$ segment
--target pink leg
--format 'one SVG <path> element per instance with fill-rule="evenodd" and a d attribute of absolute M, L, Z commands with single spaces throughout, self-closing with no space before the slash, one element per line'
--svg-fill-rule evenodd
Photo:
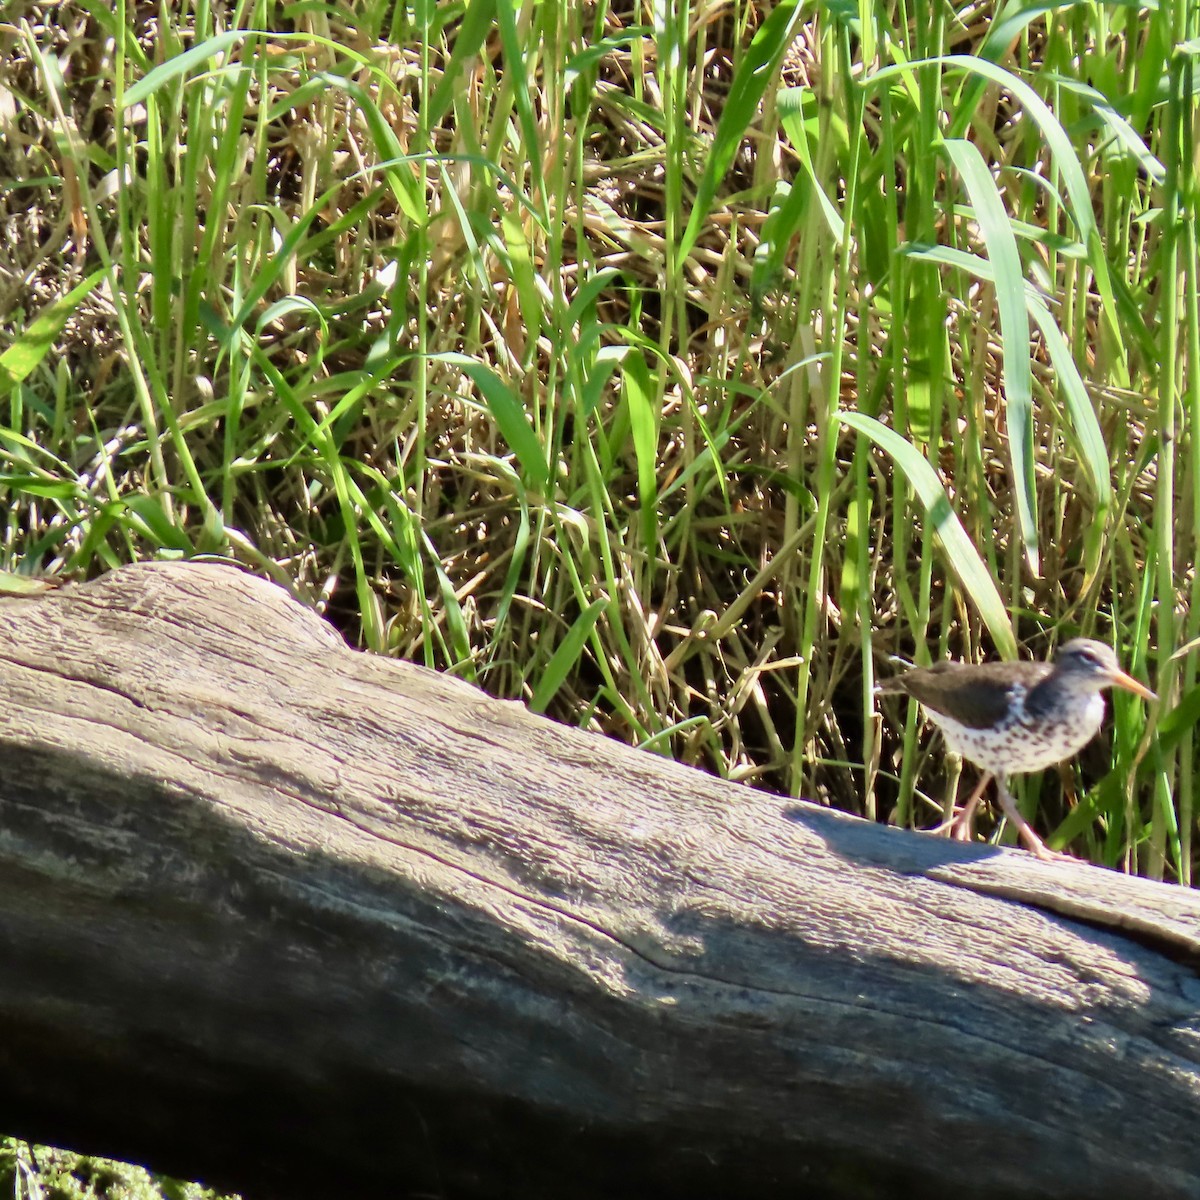
<path fill-rule="evenodd" d="M 1061 861 L 1071 856 L 1051 850 L 1022 815 L 1008 790 L 1004 776 L 1000 773 L 997 777 L 998 793 L 998 800 L 1007 818 L 1013 823 L 1021 840 L 1036 857 L 1045 861 Z"/>
<path fill-rule="evenodd" d="M 973 824 L 974 816 L 986 787 L 993 777 L 992 773 L 985 773 L 980 779 L 965 806 L 945 820 L 928 831 L 934 833 L 949 833 L 954 840 L 969 841 L 973 839 Z"/>
<path fill-rule="evenodd" d="M 994 778 L 991 772 L 983 774 L 972 794 L 962 811 L 951 823 L 951 836 L 956 840 L 967 842 L 974 841 L 973 824 L 976 811 L 988 784 Z"/>

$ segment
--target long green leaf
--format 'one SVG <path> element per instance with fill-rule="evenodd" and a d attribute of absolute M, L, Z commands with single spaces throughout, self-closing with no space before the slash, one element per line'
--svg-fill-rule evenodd
<path fill-rule="evenodd" d="M 526 485 L 544 496 L 549 487 L 549 471 L 543 447 L 526 414 L 525 407 L 517 396 L 491 368 L 456 351 L 431 356 L 432 361 L 441 361 L 459 368 L 475 383 L 500 431 L 521 464 Z"/>
<path fill-rule="evenodd" d="M 500 221 L 506 255 L 506 265 L 510 268 L 512 283 L 516 290 L 519 306 L 524 324 L 524 336 L 529 344 L 535 344 L 542 331 L 542 305 L 539 298 L 538 280 L 534 267 L 530 243 L 525 234 L 519 209 L 512 207 L 503 207 L 500 214 Z"/>
<path fill-rule="evenodd" d="M 920 499 L 945 553 L 948 565 L 975 605 L 1001 654 L 1009 659 L 1016 656 L 1016 641 L 1010 619 L 991 575 L 952 508 L 937 473 L 920 452 L 893 430 L 865 414 L 841 411 L 836 418 L 843 424 L 867 436 L 889 455 L 904 474 Z"/>
<path fill-rule="evenodd" d="M 95 287 L 104 275 L 104 269 L 94 272 L 78 284 L 68 293 L 45 307 L 10 347 L 0 354 L 0 389 L 8 389 L 25 379 L 43 359 L 59 336 L 68 319 L 82 301 Z"/>
<path fill-rule="evenodd" d="M 493 28 L 496 17 L 496 0 L 470 0 L 465 11 L 455 24 L 456 33 L 451 54 L 429 103 L 428 126 L 435 127 L 449 111 L 456 92 L 462 93 L 466 91 L 461 75 L 465 63 L 476 56 Z"/>
<path fill-rule="evenodd" d="M 542 714 L 569 674 L 573 670 L 598 619 L 610 602 L 605 597 L 594 601 L 581 613 L 555 651 L 540 679 L 529 704 L 530 710 Z"/>
<path fill-rule="evenodd" d="M 741 62 L 726 99 L 679 251 L 679 260 L 683 261 L 693 247 L 706 219 L 720 182 L 728 171 L 747 128 L 758 113 L 760 102 L 776 73 L 774 69 L 793 40 L 794 31 L 804 7 L 799 0 L 781 0 L 755 34 Z"/>
<path fill-rule="evenodd" d="M 928 58 L 886 67 L 864 76 L 863 86 L 872 87 L 898 73 L 907 78 L 915 68 L 933 67 L 958 69 L 996 84 L 1010 93 L 1033 122 L 1060 172 L 1068 201 L 1066 208 L 1079 231 L 1081 243 L 1085 244 L 1100 300 L 1100 308 L 1108 334 L 1110 348 L 1115 355 L 1123 355 L 1121 328 L 1113 275 L 1110 271 L 1092 205 L 1092 197 L 1086 174 L 1069 137 L 1054 113 L 1028 83 L 1012 72 L 982 57 L 953 54 Z M 952 139 L 961 135 L 974 115 L 975 105 L 963 103 L 959 107 L 948 134 Z"/>
<path fill-rule="evenodd" d="M 658 462 L 658 422 L 655 407 L 656 390 L 644 356 L 632 352 L 622 362 L 624 392 L 629 414 L 637 464 L 639 502 L 644 546 L 649 555 L 654 553 L 658 497 L 657 490 Z"/>
<path fill-rule="evenodd" d="M 1055 373 L 1066 400 L 1068 413 L 1088 472 L 1096 492 L 1098 506 L 1106 510 L 1112 503 L 1112 488 L 1107 448 L 1097 414 L 1067 342 L 1045 301 L 1033 286 L 1027 282 L 1023 285 L 1025 306 L 1043 334 Z M 952 247 L 909 245 L 902 250 L 906 255 L 915 259 L 963 270 L 982 280 L 994 281 L 994 271 L 988 259 Z"/>
<path fill-rule="evenodd" d="M 123 102 L 124 108 L 143 102 L 146 98 L 169 82 L 205 64 L 208 60 L 224 53 L 233 46 L 247 39 L 262 36 L 258 30 L 233 29 L 212 37 L 186 51 L 167 60 L 154 68 L 124 93 Z"/>
<path fill-rule="evenodd" d="M 840 244 L 844 237 L 844 222 L 835 204 L 831 201 L 818 179 L 812 156 L 811 146 L 820 130 L 819 107 L 818 97 L 812 88 L 792 87 L 780 92 L 777 103 L 781 123 L 799 157 L 810 187 L 817 200 L 833 241 Z M 844 119 L 835 116 L 830 122 L 830 132 L 844 145 L 848 137 Z M 798 182 L 792 184 L 792 195 L 803 194 Z"/>
<path fill-rule="evenodd" d="M 1002 369 L 1009 454 L 1020 529 L 1029 565 L 1036 575 L 1038 571 L 1038 539 L 1033 446 L 1032 379 L 1029 344 L 1029 324 L 1024 302 L 1024 278 L 1014 235 L 993 178 L 979 150 L 970 142 L 949 138 L 943 143 L 969 194 L 994 273 L 1003 355 Z"/>
<path fill-rule="evenodd" d="M 1180 699 L 1177 705 L 1160 717 L 1156 729 L 1160 750 L 1165 754 L 1172 752 L 1183 738 L 1200 720 L 1200 684 L 1188 690 Z"/>
<path fill-rule="evenodd" d="M 1026 305 L 1041 331 L 1066 403 L 1072 426 L 1077 436 L 1084 463 L 1095 489 L 1098 509 L 1107 510 L 1112 504 L 1112 489 L 1108 454 L 1099 420 L 1067 341 L 1046 304 L 1040 297 L 1026 292 Z"/>

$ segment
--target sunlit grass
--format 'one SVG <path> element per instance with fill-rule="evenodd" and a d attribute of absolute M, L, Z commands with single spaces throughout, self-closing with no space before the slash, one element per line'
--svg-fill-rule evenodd
<path fill-rule="evenodd" d="M 1169 654 L 1200 631 L 1196 599 L 1200 321 L 1197 311 L 1195 5 L 1073 6 L 1047 12 L 895 7 L 616 5 L 281 5 L 177 3 L 163 22 L 125 4 L 18 5 L 8 14 L 0 265 L 4 567 L 84 578 L 134 558 L 224 554 L 293 587 L 365 648 L 425 661 L 552 715 L 755 784 L 901 824 L 931 824 L 946 806 L 944 756 L 911 712 L 878 709 L 872 682 L 902 660 L 1047 653 L 1076 633 L 1109 639 L 1163 697 L 1156 737 L 1140 703 L 1114 700 L 1112 729 L 1067 776 L 1031 781 L 1024 796 L 1050 840 L 1098 862 L 1190 884 L 1196 862 L 1193 727 L 1200 705 L 1194 656 Z"/>
<path fill-rule="evenodd" d="M 220 1200 L 218 1194 L 209 1189 L 152 1174 L 143 1168 L 106 1159 L 82 1156 L 73 1152 L 32 1145 L 18 1139 L 0 1137 L 0 1186 L 15 1200 L 174 1200 Z"/>

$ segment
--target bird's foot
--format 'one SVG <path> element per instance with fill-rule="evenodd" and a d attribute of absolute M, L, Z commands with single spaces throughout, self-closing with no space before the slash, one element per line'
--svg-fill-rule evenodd
<path fill-rule="evenodd" d="M 1027 850 L 1040 860 L 1050 862 L 1073 861 L 1070 855 L 1050 849 L 1020 812 L 1008 789 L 1006 779 L 997 775 L 998 799 L 1006 818 L 1015 826 L 1020 840 Z M 974 841 L 974 818 L 984 792 L 993 775 L 989 773 L 982 776 L 967 803 L 960 809 L 955 809 L 948 818 L 932 828 L 929 832 L 946 835 L 954 840 L 966 843 Z"/>
<path fill-rule="evenodd" d="M 985 789 L 992 778 L 991 773 L 985 773 L 980 779 L 966 804 L 960 809 L 954 809 L 949 817 L 930 831 L 939 834 L 945 834 L 954 840 L 962 842 L 970 842 L 974 840 L 974 818 Z"/>
<path fill-rule="evenodd" d="M 1029 851 L 1042 861 L 1053 862 L 1074 861 L 1071 855 L 1049 848 L 1038 834 L 1031 827 L 1027 826 L 1018 830 L 1021 840 Z"/>
<path fill-rule="evenodd" d="M 998 789 L 997 793 L 999 801 L 1006 817 L 1015 826 L 1020 840 L 1031 853 L 1040 860 L 1050 862 L 1070 860 L 1071 856 L 1061 852 L 1050 849 L 1020 812 L 1015 801 L 1008 790 L 1006 779 L 1002 775 L 997 777 Z"/>
<path fill-rule="evenodd" d="M 974 808 L 965 809 L 950 822 L 950 835 L 953 840 L 966 843 L 974 842 Z"/>
<path fill-rule="evenodd" d="M 949 817 L 938 824 L 925 830 L 925 832 L 940 836 L 945 836 L 957 841 L 968 842 L 974 840 L 973 824 L 974 812 L 965 808 L 957 810 Z"/>

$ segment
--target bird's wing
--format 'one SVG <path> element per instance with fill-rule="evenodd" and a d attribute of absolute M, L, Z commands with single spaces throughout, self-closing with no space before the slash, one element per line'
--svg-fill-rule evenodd
<path fill-rule="evenodd" d="M 915 671 L 888 681 L 891 687 L 881 686 L 881 690 L 907 693 L 933 712 L 948 715 L 969 728 L 986 728 L 1001 722 L 1008 711 L 1013 687 L 1030 688 L 1052 669 L 1044 664 L 1023 664 L 1024 670 L 1015 677 L 1012 672 L 1013 664 L 994 663 L 971 666 L 955 663 L 939 663 L 932 667 Z"/>

